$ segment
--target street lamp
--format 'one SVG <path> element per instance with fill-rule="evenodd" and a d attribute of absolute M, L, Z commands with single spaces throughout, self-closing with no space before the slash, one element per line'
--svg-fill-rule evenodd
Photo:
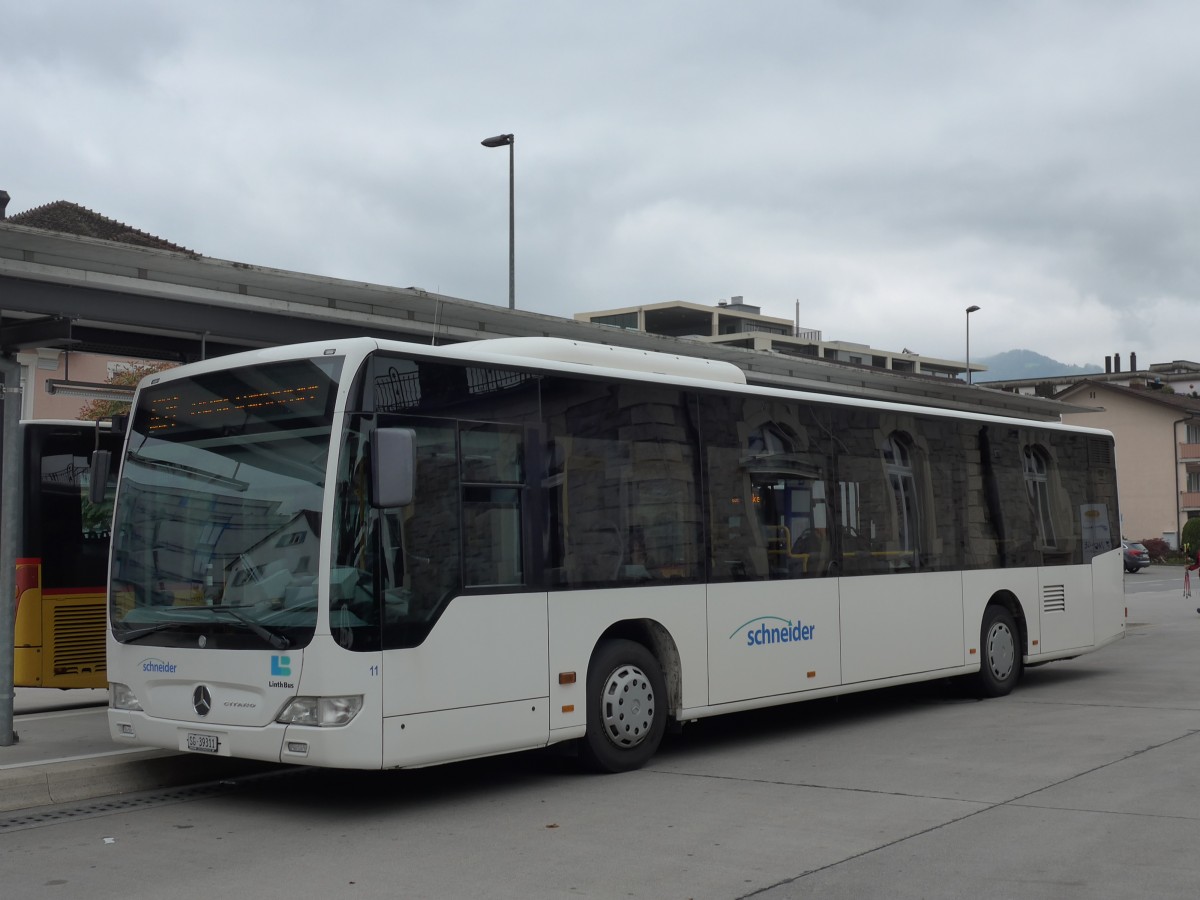
<path fill-rule="evenodd" d="M 484 147 L 495 148 L 507 145 L 510 151 L 509 160 L 509 303 L 509 309 L 515 309 L 515 275 L 514 212 L 514 170 L 513 149 L 515 138 L 513 134 L 504 134 L 484 139 L 481 143 Z"/>
<path fill-rule="evenodd" d="M 980 310 L 980 306 L 975 305 L 966 308 L 966 372 L 968 384 L 972 384 L 972 375 L 970 367 L 970 314 Z"/>

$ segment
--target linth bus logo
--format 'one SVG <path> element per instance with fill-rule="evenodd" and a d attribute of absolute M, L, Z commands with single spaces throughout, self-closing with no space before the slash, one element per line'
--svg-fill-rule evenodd
<path fill-rule="evenodd" d="M 803 624 L 801 620 L 791 620 L 774 616 L 763 616 L 749 621 L 738 628 L 730 635 L 730 640 L 734 639 L 738 634 L 744 632 L 747 647 L 757 647 L 774 644 L 797 644 L 809 641 L 814 639 L 815 626 Z"/>
<path fill-rule="evenodd" d="M 268 682 L 268 687 L 293 689 L 296 685 L 290 681 L 284 680 L 291 675 L 290 656 L 271 655 L 271 678 Z"/>

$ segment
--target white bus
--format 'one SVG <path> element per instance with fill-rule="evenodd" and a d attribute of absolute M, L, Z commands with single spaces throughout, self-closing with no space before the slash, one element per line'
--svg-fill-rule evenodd
<path fill-rule="evenodd" d="M 1124 635 L 1124 612 L 1113 440 L 1105 431 L 746 385 L 743 372 L 730 364 L 552 339 L 508 338 L 443 347 L 358 339 L 264 350 L 200 363 L 148 377 L 138 390 L 120 470 L 110 570 L 108 656 L 111 734 L 117 742 L 289 763 L 359 768 L 420 766 L 575 741 L 584 761 L 601 771 L 633 770 L 652 757 L 669 722 L 925 680 L 968 675 L 983 695 L 1006 695 L 1027 666 L 1077 656 Z"/>

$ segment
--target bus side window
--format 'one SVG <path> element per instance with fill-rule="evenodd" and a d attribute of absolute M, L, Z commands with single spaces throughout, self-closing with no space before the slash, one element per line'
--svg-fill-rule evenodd
<path fill-rule="evenodd" d="M 545 379 L 543 394 L 547 435 L 546 468 L 542 481 L 548 506 L 546 517 L 546 560 L 548 580 L 562 587 L 584 588 L 634 583 L 693 581 L 702 577 L 701 512 L 697 487 L 697 436 L 689 398 L 672 388 L 658 388 L 646 383 L 615 385 L 597 381 Z"/>
<path fill-rule="evenodd" d="M 911 570 L 919 568 L 921 545 L 921 505 L 919 501 L 912 439 L 906 434 L 894 430 L 885 440 L 881 452 L 891 495 L 888 519 L 890 526 L 886 541 L 886 565 L 893 570 Z"/>
<path fill-rule="evenodd" d="M 519 426 L 465 422 L 460 424 L 460 475 L 462 488 L 463 558 L 463 586 L 509 586 L 522 584 L 525 580 L 522 524 L 525 474 L 523 432 Z"/>
<path fill-rule="evenodd" d="M 835 575 L 829 529 L 830 523 L 828 455 L 825 445 L 829 436 L 824 413 L 811 405 L 783 401 L 753 402 L 738 398 L 703 395 L 700 400 L 711 529 L 711 568 L 713 580 L 797 579 Z"/>

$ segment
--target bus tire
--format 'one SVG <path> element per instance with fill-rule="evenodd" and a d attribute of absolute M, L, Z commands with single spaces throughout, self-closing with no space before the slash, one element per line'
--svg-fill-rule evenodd
<path fill-rule="evenodd" d="M 613 773 L 639 769 L 654 755 L 664 734 L 667 715 L 667 696 L 664 679 L 658 661 L 650 651 L 639 643 L 623 639 L 602 641 L 598 646 L 589 665 L 587 684 L 587 730 L 580 746 L 580 757 L 586 766 L 595 771 Z"/>
<path fill-rule="evenodd" d="M 1003 605 L 991 604 L 985 610 L 981 627 L 980 645 L 981 665 L 976 681 L 977 690 L 983 697 L 999 697 L 1009 694 L 1020 680 L 1023 664 L 1019 632 L 1013 615 Z"/>

